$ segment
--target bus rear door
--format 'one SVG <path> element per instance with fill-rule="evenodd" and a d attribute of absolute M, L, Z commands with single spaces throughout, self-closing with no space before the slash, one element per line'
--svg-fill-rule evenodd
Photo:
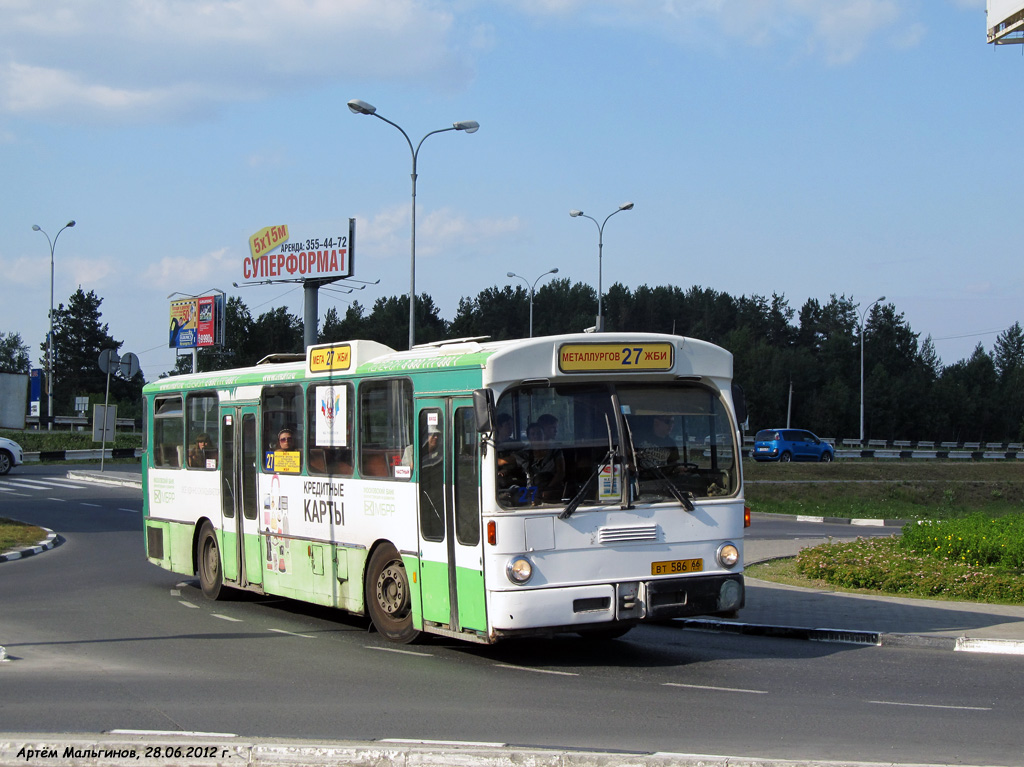
<path fill-rule="evenodd" d="M 224 542 L 221 548 L 225 580 L 242 587 L 262 584 L 264 559 L 259 528 L 259 504 L 257 492 L 257 479 L 260 457 L 257 435 L 255 406 L 229 406 L 221 408 L 222 460 L 223 477 L 222 488 L 222 519 Z"/>

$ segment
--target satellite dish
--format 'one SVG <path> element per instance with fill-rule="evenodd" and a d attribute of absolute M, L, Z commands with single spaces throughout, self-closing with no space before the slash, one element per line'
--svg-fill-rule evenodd
<path fill-rule="evenodd" d="M 120 360 L 118 353 L 113 349 L 104 349 L 100 354 L 98 362 L 101 371 L 105 373 L 113 373 Z"/>
<path fill-rule="evenodd" d="M 140 371 L 140 363 L 136 354 L 128 352 L 121 356 L 120 363 L 120 370 L 121 374 L 125 379 L 130 380 Z"/>

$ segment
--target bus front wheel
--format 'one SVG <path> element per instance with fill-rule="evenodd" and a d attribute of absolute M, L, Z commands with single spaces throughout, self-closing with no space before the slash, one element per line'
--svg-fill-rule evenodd
<path fill-rule="evenodd" d="M 368 612 L 374 626 L 388 640 L 400 643 L 410 643 L 416 640 L 420 632 L 412 627 L 411 593 L 404 563 L 398 551 L 391 544 L 383 544 L 375 550 L 369 560 L 365 584 L 365 595 Z"/>
<path fill-rule="evenodd" d="M 219 547 L 215 530 L 209 522 L 205 522 L 202 526 L 197 544 L 197 566 L 200 583 L 204 596 L 212 600 L 220 599 L 224 590 Z"/>

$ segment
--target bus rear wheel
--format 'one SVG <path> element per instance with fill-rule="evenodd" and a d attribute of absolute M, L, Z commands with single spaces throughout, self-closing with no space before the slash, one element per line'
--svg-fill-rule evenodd
<path fill-rule="evenodd" d="M 213 527 L 209 522 L 205 522 L 201 529 L 197 544 L 196 560 L 200 583 L 204 596 L 212 600 L 221 599 L 224 592 L 221 561 L 216 533 Z"/>
<path fill-rule="evenodd" d="M 419 637 L 420 632 L 412 627 L 411 593 L 404 563 L 398 551 L 390 544 L 383 544 L 375 550 L 369 560 L 365 584 L 365 596 L 369 615 L 375 628 L 388 640 L 400 643 L 411 643 Z"/>

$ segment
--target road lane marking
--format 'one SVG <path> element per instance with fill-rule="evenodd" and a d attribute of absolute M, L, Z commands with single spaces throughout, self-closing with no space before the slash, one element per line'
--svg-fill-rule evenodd
<path fill-rule="evenodd" d="M 580 673 L 559 671 L 519 666 L 508 664 L 495 664 L 496 667 L 500 668 L 504 668 L 521 671 L 525 671 L 552 675 L 575 676 L 579 676 Z"/>
<path fill-rule="evenodd" d="M 701 685 L 667 682 L 662 685 L 667 686 L 714 691 L 733 692 L 755 694 L 768 694 L 768 691 L 760 690 Z"/>
<path fill-rule="evenodd" d="M 130 513 L 139 513 L 142 511 L 138 509 L 119 508 L 118 510 Z"/>
<path fill-rule="evenodd" d="M 380 742 L 421 745 L 440 745 L 470 747 L 481 747 L 502 748 L 508 745 L 506 743 L 446 740 L 413 739 L 393 738 L 384 738 Z"/>
<path fill-rule="evenodd" d="M 179 600 L 179 603 L 185 606 L 186 607 L 193 609 L 197 609 L 199 608 L 195 605 L 191 603 L 184 600 Z"/>
<path fill-rule="evenodd" d="M 233 733 L 187 731 L 135 730 L 137 729 L 112 729 L 110 734 L 124 734 L 150 736 L 177 736 L 203 738 L 207 737 L 216 738 L 235 738 L 240 736 Z"/>
<path fill-rule="evenodd" d="M 83 502 L 79 505 L 82 505 L 88 507 L 101 508 L 100 504 L 89 503 Z"/>
<path fill-rule="evenodd" d="M 213 617 L 232 622 L 244 622 L 240 619 L 239 619 L 221 614 L 212 614 Z"/>
<path fill-rule="evenodd" d="M 938 709 L 966 710 L 973 711 L 991 711 L 993 707 L 984 707 L 962 706 L 951 705 L 929 704 L 914 703 L 893 701 L 871 700 L 866 702 L 883 705 L 889 705 L 909 707 L 916 707 Z"/>
<path fill-rule="evenodd" d="M 49 501 L 59 503 L 63 503 L 67 502 L 67 499 L 53 498 L 51 497 L 46 499 Z"/>
<path fill-rule="evenodd" d="M 310 635 L 301 634 L 284 630 L 271 628 L 269 631 L 283 634 L 291 636 L 306 638 L 317 638 Z"/>
<path fill-rule="evenodd" d="M 379 651 L 425 657 L 433 657 L 433 654 L 429 653 L 406 650 L 388 647 L 364 646 L 367 649 Z"/>

